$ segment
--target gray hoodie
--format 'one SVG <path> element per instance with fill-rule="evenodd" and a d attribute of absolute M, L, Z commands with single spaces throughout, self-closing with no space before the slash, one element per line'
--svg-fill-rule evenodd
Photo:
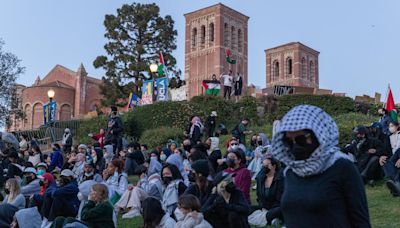
<path fill-rule="evenodd" d="M 41 226 L 42 221 L 40 213 L 38 211 L 37 207 L 34 207 L 30 208 L 22 209 L 15 213 L 15 216 L 17 220 L 19 227 L 20 228 L 40 228 Z"/>

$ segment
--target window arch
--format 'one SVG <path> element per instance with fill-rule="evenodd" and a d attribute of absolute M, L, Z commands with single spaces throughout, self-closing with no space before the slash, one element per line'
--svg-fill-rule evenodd
<path fill-rule="evenodd" d="M 289 56 L 286 60 L 286 77 L 290 77 L 292 75 L 293 69 L 292 58 L 290 57 Z"/>
<path fill-rule="evenodd" d="M 237 34 L 238 40 L 237 38 L 238 47 L 238 51 L 241 52 L 242 50 L 242 33 L 241 29 L 238 29 Z"/>
<path fill-rule="evenodd" d="M 231 48 L 233 51 L 236 47 L 236 33 L 235 28 L 233 25 L 231 28 Z"/>
<path fill-rule="evenodd" d="M 210 23 L 209 26 L 209 40 L 210 42 L 214 42 L 214 23 Z"/>
<path fill-rule="evenodd" d="M 201 27 L 200 42 L 202 47 L 204 47 L 205 42 L 206 30 L 205 25 L 202 25 Z"/>
<path fill-rule="evenodd" d="M 303 79 L 306 79 L 307 77 L 307 66 L 305 58 L 303 57 L 301 61 L 302 70 L 302 74 L 301 74 Z"/>
<path fill-rule="evenodd" d="M 228 25 L 226 22 L 224 25 L 224 46 L 228 47 L 229 43 L 229 36 Z"/>
<path fill-rule="evenodd" d="M 272 81 L 276 81 L 279 80 L 279 63 L 276 59 L 273 63 L 272 76 Z"/>
<path fill-rule="evenodd" d="M 197 28 L 193 28 L 192 31 L 192 47 L 195 48 L 196 46 L 196 45 L 197 39 L 196 41 L 197 35 Z"/>
<path fill-rule="evenodd" d="M 313 61 L 310 61 L 310 80 L 311 82 L 315 82 L 315 70 Z"/>

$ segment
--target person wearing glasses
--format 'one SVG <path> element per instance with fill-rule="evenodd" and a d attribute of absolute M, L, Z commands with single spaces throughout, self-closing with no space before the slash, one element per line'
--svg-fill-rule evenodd
<path fill-rule="evenodd" d="M 287 166 L 284 171 L 285 186 L 281 201 L 281 208 L 286 227 L 371 227 L 370 222 L 365 191 L 361 177 L 358 171 L 347 154 L 341 152 L 337 146 L 339 137 L 338 127 L 332 118 L 320 108 L 308 105 L 300 105 L 290 110 L 283 118 L 279 130 L 273 138 L 272 147 L 272 155 Z"/>

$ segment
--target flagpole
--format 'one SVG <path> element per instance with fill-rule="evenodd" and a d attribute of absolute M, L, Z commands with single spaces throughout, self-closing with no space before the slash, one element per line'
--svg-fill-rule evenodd
<path fill-rule="evenodd" d="M 383 108 L 386 108 L 386 105 L 389 92 L 390 88 L 390 84 L 389 82 L 388 87 L 385 99 L 383 104 Z"/>

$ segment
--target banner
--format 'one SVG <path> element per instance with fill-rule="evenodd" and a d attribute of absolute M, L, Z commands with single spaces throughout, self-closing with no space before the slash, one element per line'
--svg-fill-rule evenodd
<path fill-rule="evenodd" d="M 51 123 L 55 121 L 56 117 L 56 102 L 53 101 L 53 102 L 48 103 L 43 106 L 44 122 L 45 125 Z"/>
<path fill-rule="evenodd" d="M 166 77 L 162 77 L 164 78 L 160 78 L 156 79 L 157 94 L 156 101 L 168 101 L 168 78 Z"/>
<path fill-rule="evenodd" d="M 148 104 L 152 104 L 153 102 L 153 80 L 148 80 L 143 82 L 142 90 L 142 94 L 141 103 L 143 105 Z"/>

